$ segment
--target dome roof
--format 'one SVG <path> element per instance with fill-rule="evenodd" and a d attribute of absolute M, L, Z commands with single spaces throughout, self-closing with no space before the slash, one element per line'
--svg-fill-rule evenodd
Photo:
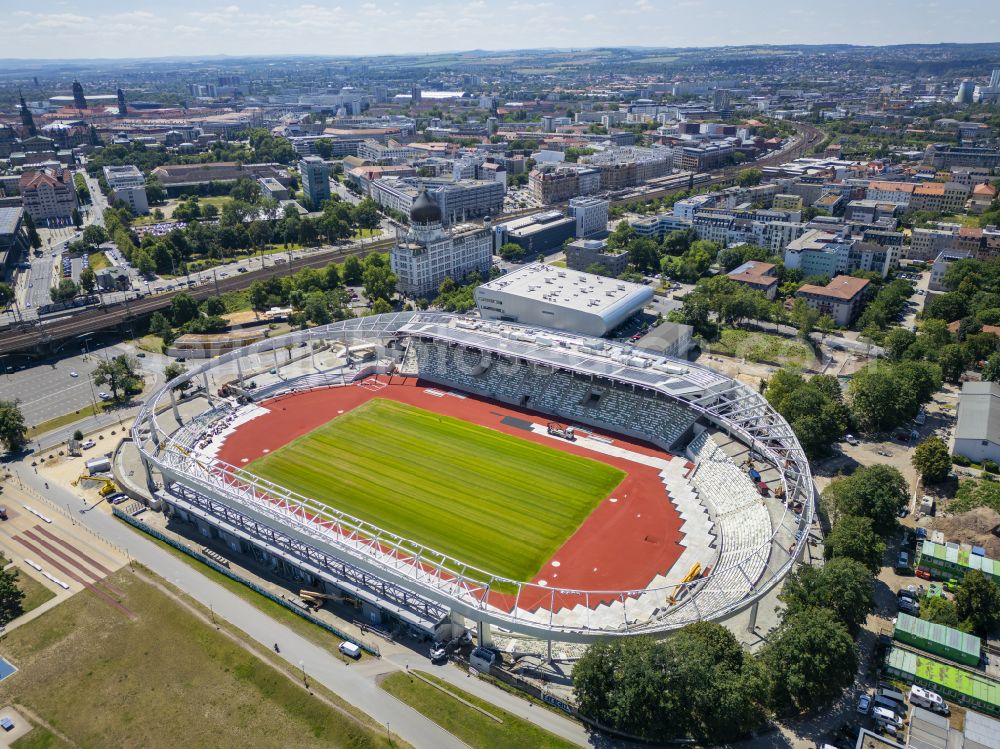
<path fill-rule="evenodd" d="M 422 189 L 412 205 L 410 212 L 410 218 L 412 223 L 424 224 L 441 223 L 442 215 L 440 208 L 430 197 L 425 189 Z"/>

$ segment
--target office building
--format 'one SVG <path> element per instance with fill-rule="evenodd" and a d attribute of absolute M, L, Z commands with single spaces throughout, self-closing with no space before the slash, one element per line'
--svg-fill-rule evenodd
<path fill-rule="evenodd" d="M 904 247 L 904 259 L 927 261 L 936 258 L 943 250 L 951 248 L 958 236 L 959 224 L 939 224 L 937 228 L 913 228 L 911 235 L 911 244 Z"/>
<path fill-rule="evenodd" d="M 24 255 L 28 252 L 29 247 L 26 234 L 23 225 L 23 209 L 19 207 L 0 207 L 0 278 L 3 278 L 4 272 L 15 264 Z"/>
<path fill-rule="evenodd" d="M 528 187 L 531 195 L 544 204 L 561 203 L 580 195 L 588 195 L 598 192 L 601 187 L 600 172 L 593 168 L 560 164 L 540 166 L 532 170 L 529 175 Z"/>
<path fill-rule="evenodd" d="M 609 201 L 601 198 L 586 196 L 582 196 L 569 199 L 569 215 L 576 220 L 575 233 L 576 238 L 583 238 L 607 232 Z"/>
<path fill-rule="evenodd" d="M 37 226 L 64 226 L 71 222 L 72 212 L 78 205 L 77 195 L 71 172 L 67 169 L 57 168 L 47 168 L 39 171 L 24 172 L 19 179 L 19 191 L 22 197 L 23 208 L 31 217 Z"/>
<path fill-rule="evenodd" d="M 278 201 L 289 200 L 291 196 L 288 188 L 276 179 L 272 177 L 261 177 L 258 181 L 263 197 Z"/>
<path fill-rule="evenodd" d="M 595 336 L 606 335 L 642 309 L 653 299 L 653 291 L 649 287 L 602 276 L 559 268 L 538 263 L 532 263 L 477 287 L 474 294 L 481 317 L 488 320 L 502 320 Z"/>
<path fill-rule="evenodd" d="M 330 197 L 329 168 L 325 161 L 320 156 L 307 156 L 299 161 L 299 166 L 304 196 L 310 201 L 312 210 L 316 211 L 321 210 L 322 206 Z"/>
<path fill-rule="evenodd" d="M 564 242 L 574 236 L 576 219 L 564 216 L 560 211 L 551 210 L 507 221 L 494 227 L 495 245 L 496 249 L 507 243 L 516 244 L 525 250 L 528 257 L 535 257 L 540 254 L 547 254 L 561 248 Z"/>
<path fill-rule="evenodd" d="M 628 263 L 628 255 L 626 251 L 610 249 L 605 239 L 579 239 L 566 245 L 565 250 L 566 263 L 569 270 L 592 272 L 593 266 L 598 265 L 603 268 L 602 275 L 617 277 L 626 271 Z"/>
<path fill-rule="evenodd" d="M 121 201 L 127 204 L 134 215 L 141 215 L 149 213 L 149 209 L 145 186 L 145 180 L 141 171 L 135 165 L 124 165 L 120 166 L 104 166 L 103 171 L 106 182 L 111 189 L 115 201 Z"/>
<path fill-rule="evenodd" d="M 848 326 L 857 318 L 866 303 L 871 291 L 871 281 L 850 276 L 835 276 L 826 287 L 809 284 L 802 285 L 796 293 L 796 297 L 803 299 L 812 309 L 829 316 L 837 326 Z"/>
<path fill-rule="evenodd" d="M 981 167 L 991 170 L 1000 168 L 1000 149 L 992 148 L 968 146 L 957 146 L 946 144 L 931 144 L 926 147 L 923 159 L 923 164 L 939 169 L 950 169 L 957 166 L 964 167 Z"/>
<path fill-rule="evenodd" d="M 471 272 L 478 272 L 483 279 L 488 277 L 492 262 L 492 236 L 489 229 L 474 227 L 449 229 L 444 226 L 442 211 L 425 189 L 421 190 L 413 202 L 409 213 L 411 225 L 405 234 L 397 234 L 397 241 L 390 253 L 391 269 L 398 279 L 397 288 L 402 294 L 412 298 L 432 298 L 446 277 L 461 284 Z"/>

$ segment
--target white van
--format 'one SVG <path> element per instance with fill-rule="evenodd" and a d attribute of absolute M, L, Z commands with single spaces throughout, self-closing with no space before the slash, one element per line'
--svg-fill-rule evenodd
<path fill-rule="evenodd" d="M 880 726 L 892 726 L 896 728 L 902 727 L 903 723 L 902 719 L 893 711 L 882 707 L 874 707 L 872 715 L 876 723 Z"/>
<path fill-rule="evenodd" d="M 947 705 L 943 699 L 939 694 L 916 685 L 912 685 L 909 694 L 909 700 L 911 704 L 931 710 L 944 715 L 948 715 L 950 711 Z"/>
<path fill-rule="evenodd" d="M 339 645 L 338 650 L 343 654 L 355 660 L 360 659 L 362 652 L 359 646 L 352 642 L 345 641 Z"/>

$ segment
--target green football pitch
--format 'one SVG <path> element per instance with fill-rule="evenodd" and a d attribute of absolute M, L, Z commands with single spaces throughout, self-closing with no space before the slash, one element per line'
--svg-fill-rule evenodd
<path fill-rule="evenodd" d="M 517 580 L 530 580 L 591 512 L 624 479 L 624 473 L 611 466 L 470 423 L 386 399 L 375 398 L 246 466 L 245 470 L 487 572 Z"/>

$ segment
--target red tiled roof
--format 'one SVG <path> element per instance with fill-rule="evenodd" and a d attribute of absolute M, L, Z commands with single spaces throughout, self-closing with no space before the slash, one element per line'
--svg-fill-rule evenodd
<path fill-rule="evenodd" d="M 857 278 L 850 276 L 837 276 L 825 287 L 807 284 L 802 286 L 796 293 L 801 294 L 810 294 L 835 298 L 844 301 L 851 300 L 866 288 L 871 283 L 866 279 Z"/>

